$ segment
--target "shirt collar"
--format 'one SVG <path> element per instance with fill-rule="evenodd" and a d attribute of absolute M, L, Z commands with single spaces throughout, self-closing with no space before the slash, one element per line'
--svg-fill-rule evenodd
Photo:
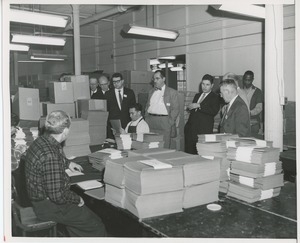
<path fill-rule="evenodd" d="M 62 147 L 61 146 L 61 144 L 52 136 L 50 135 L 52 134 L 48 134 L 46 132 L 43 136 L 52 144 L 56 146 Z"/>

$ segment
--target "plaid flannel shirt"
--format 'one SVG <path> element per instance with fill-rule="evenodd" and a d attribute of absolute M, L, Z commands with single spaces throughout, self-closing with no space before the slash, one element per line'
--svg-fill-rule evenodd
<path fill-rule="evenodd" d="M 69 179 L 64 170 L 69 167 L 70 161 L 65 156 L 61 144 L 50 135 L 45 135 L 38 137 L 27 150 L 25 166 L 26 182 L 29 198 L 33 201 L 38 201 L 48 199 L 57 204 L 76 203 L 77 205 L 80 201 L 80 198 L 77 194 L 70 190 Z"/>

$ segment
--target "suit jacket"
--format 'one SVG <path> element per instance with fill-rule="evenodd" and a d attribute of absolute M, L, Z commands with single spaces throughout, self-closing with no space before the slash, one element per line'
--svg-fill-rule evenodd
<path fill-rule="evenodd" d="M 135 104 L 136 102 L 134 91 L 130 89 L 125 87 L 124 86 L 124 91 L 123 98 L 121 106 L 121 110 L 120 110 L 117 99 L 115 93 L 115 89 L 110 89 L 110 90 L 106 92 L 107 105 L 107 109 L 109 113 L 108 120 L 115 119 L 120 119 L 121 121 L 122 128 L 124 128 L 125 129 L 127 125 L 131 120 L 129 113 L 129 108 L 130 106 Z"/>
<path fill-rule="evenodd" d="M 201 103 L 200 105 L 201 109 L 194 109 L 190 111 L 190 113 L 188 121 L 186 124 L 186 130 L 190 130 L 192 133 L 201 134 L 208 134 L 213 133 L 214 122 L 214 118 L 218 112 L 220 108 L 219 96 L 213 92 L 210 92 Z M 202 93 L 197 93 L 193 99 L 193 103 L 197 103 L 198 100 Z"/>
<path fill-rule="evenodd" d="M 100 87 L 97 87 L 97 91 L 94 93 L 93 94 L 91 97 L 91 99 L 106 99 L 106 95 L 104 94 L 103 93 Z"/>
<path fill-rule="evenodd" d="M 175 90 L 166 86 L 165 88 L 164 97 L 163 95 L 165 105 L 168 113 L 169 118 L 169 122 L 172 127 L 174 125 L 179 114 L 179 103 L 178 92 Z M 155 91 L 155 89 L 154 88 L 149 91 L 148 99 L 146 105 L 145 112 L 145 116 L 149 115 L 148 114 L 148 112 L 147 112 L 150 105 L 150 100 L 152 96 Z"/>
<path fill-rule="evenodd" d="M 231 106 L 227 114 L 223 120 L 223 123 L 221 120 L 220 127 L 220 132 L 223 133 L 223 132 L 228 133 L 237 134 L 241 137 L 246 137 L 251 136 L 250 117 L 249 112 L 247 106 L 243 100 L 240 96 L 237 96 L 237 97 Z"/>

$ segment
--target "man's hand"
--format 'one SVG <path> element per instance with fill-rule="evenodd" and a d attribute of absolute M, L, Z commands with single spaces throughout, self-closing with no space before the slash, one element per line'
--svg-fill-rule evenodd
<path fill-rule="evenodd" d="M 80 201 L 78 205 L 80 207 L 82 207 L 84 205 L 84 201 L 80 196 Z"/>
<path fill-rule="evenodd" d="M 188 107 L 190 110 L 195 109 L 196 109 L 200 108 L 200 104 L 198 103 L 191 103 Z"/>
<path fill-rule="evenodd" d="M 82 172 L 83 170 L 83 168 L 81 166 L 74 162 L 70 162 L 69 167 L 70 170 L 74 172 L 75 171 L 77 171 Z"/>

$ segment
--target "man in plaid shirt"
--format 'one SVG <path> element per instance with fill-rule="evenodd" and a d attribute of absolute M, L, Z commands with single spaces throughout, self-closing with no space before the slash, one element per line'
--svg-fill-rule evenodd
<path fill-rule="evenodd" d="M 82 171 L 82 166 L 68 160 L 65 156 L 62 148 L 61 143 L 67 139 L 71 122 L 69 116 L 63 111 L 53 111 L 47 116 L 45 124 L 45 133 L 34 141 L 27 151 L 26 157 L 25 168 L 27 191 L 37 217 L 43 220 L 51 220 L 65 225 L 71 237 L 105 236 L 105 227 L 100 218 L 85 206 L 82 198 L 70 190 L 69 179 L 65 172 L 65 169 L 77 170 Z"/>

